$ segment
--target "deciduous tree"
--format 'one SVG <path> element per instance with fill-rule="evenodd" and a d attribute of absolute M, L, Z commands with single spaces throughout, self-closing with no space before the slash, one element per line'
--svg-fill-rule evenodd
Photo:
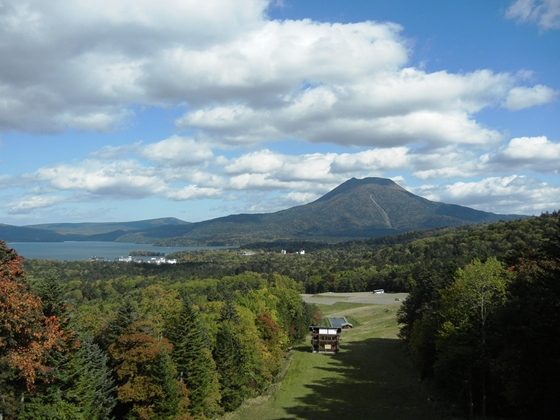
<path fill-rule="evenodd" d="M 60 344 L 64 334 L 56 316 L 45 316 L 40 298 L 32 293 L 30 286 L 22 269 L 21 260 L 14 250 L 6 247 L 4 242 L 0 241 L 0 392 L 2 396 L 0 400 L 0 413 L 5 412 L 8 405 L 13 406 L 10 402 L 18 389 L 33 392 L 35 388 L 35 383 L 38 376 L 46 378 L 52 377 L 52 369 L 47 365 L 49 351 L 60 349 Z"/>

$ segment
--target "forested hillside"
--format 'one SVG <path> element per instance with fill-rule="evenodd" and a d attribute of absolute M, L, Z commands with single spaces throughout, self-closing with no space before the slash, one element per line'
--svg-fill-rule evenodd
<path fill-rule="evenodd" d="M 560 215 L 556 213 L 525 219 L 491 224 L 413 232 L 380 238 L 333 244 L 286 242 L 247 245 L 240 249 L 175 253 L 178 265 L 161 265 L 96 262 L 24 261 L 2 244 L 0 248 L 0 318 L 1 408 L 4 418 L 65 418 L 109 418 L 210 418 L 236 408 L 246 397 L 257 395 L 273 382 L 288 347 L 302 340 L 319 315 L 315 307 L 302 303 L 299 293 L 362 291 L 383 288 L 388 292 L 410 292 L 400 311 L 401 336 L 421 377 L 431 386 L 444 404 L 455 406 L 458 413 L 516 418 L 549 418 L 559 380 L 560 270 Z"/>
<path fill-rule="evenodd" d="M 209 418 L 234 409 L 246 398 L 257 395 L 272 383 L 281 366 L 287 348 L 303 339 L 316 311 L 315 307 L 304 304 L 299 295 L 300 291 L 293 280 L 281 275 L 265 276 L 255 273 L 190 282 L 180 281 L 172 283 L 163 278 L 125 276 L 92 284 L 91 290 L 100 291 L 86 296 L 74 285 L 83 282 L 63 265 L 54 265 L 41 276 L 28 280 L 22 269 L 20 257 L 0 243 L 0 417 L 7 419 L 170 419 Z"/>
<path fill-rule="evenodd" d="M 428 269 L 419 273 L 399 314 L 402 338 L 406 340 L 411 358 L 420 371 L 422 378 L 434 386 L 447 401 L 456 403 L 471 415 L 510 417 L 528 419 L 557 419 L 557 402 L 560 371 L 560 222 L 557 214 L 540 217 L 542 230 L 531 232 L 523 228 L 527 236 L 526 241 L 514 240 L 512 249 L 497 258 L 489 251 L 449 276 Z M 512 236 L 505 236 L 501 241 L 512 240 Z"/>

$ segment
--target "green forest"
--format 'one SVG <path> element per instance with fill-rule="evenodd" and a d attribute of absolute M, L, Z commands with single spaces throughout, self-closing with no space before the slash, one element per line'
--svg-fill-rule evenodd
<path fill-rule="evenodd" d="M 427 389 L 441 402 L 465 416 L 526 419 L 552 418 L 560 374 L 560 214 L 544 214 L 539 217 L 482 225 L 437 229 L 342 243 L 294 242 L 249 243 L 238 249 L 181 252 L 167 256 L 178 260 L 176 266 L 110 262 L 25 260 L 0 241 L 0 419 L 213 419 L 236 409 L 245 400 L 265 392 L 281 371 L 288 348 L 305 341 L 309 326 L 321 321 L 319 307 L 302 302 L 301 293 L 373 291 L 382 287 L 387 292 L 409 292 L 398 314 L 401 340 Z"/>

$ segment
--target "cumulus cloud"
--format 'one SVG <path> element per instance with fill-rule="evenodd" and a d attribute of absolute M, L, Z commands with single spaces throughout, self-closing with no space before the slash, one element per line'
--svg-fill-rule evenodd
<path fill-rule="evenodd" d="M 165 196 L 170 199 L 176 201 L 193 200 L 205 198 L 210 198 L 219 196 L 222 194 L 222 190 L 217 188 L 201 188 L 194 185 L 189 185 L 189 186 L 176 190 L 167 192 Z"/>
<path fill-rule="evenodd" d="M 334 157 L 331 164 L 330 171 L 333 173 L 340 173 L 344 174 L 367 170 L 372 172 L 377 171 L 383 171 L 395 169 L 405 169 L 410 163 L 410 158 L 408 155 L 409 149 L 402 147 L 396 147 L 398 148 L 377 149 L 368 150 L 356 153 L 344 153 Z"/>
<path fill-rule="evenodd" d="M 559 93 L 559 92 L 552 89 L 546 86 L 541 85 L 537 85 L 532 87 L 515 87 L 510 90 L 503 104 L 503 106 L 509 110 L 515 111 L 537 105 L 541 105 L 555 100 Z"/>
<path fill-rule="evenodd" d="M 446 144 L 464 144 L 490 145 L 502 137 L 497 131 L 484 128 L 471 118 L 471 114 L 498 101 L 513 85 L 513 77 L 506 74 L 494 74 L 488 71 L 481 71 L 459 76 L 441 72 L 429 74 L 413 69 L 403 69 L 392 73 L 363 72 L 357 80 L 343 85 L 323 83 L 282 96 L 280 102 L 271 105 L 224 104 L 190 111 L 177 121 L 178 127 L 199 129 L 214 139 L 220 139 L 230 144 L 247 144 L 291 138 L 298 138 L 317 143 L 327 142 L 346 146 L 353 145 L 376 147 L 423 143 L 431 147 L 440 147 Z"/>
<path fill-rule="evenodd" d="M 493 165 L 496 169 L 500 168 L 520 171 L 521 170 L 530 170 L 536 172 L 558 174 L 558 163 L 560 160 L 560 143 L 556 143 L 549 140 L 543 135 L 538 137 L 523 137 L 511 139 L 509 143 L 501 147 L 494 152 L 485 157 L 488 164 Z"/>
<path fill-rule="evenodd" d="M 557 29 L 560 28 L 560 0 L 515 0 L 506 11 L 506 18 L 516 20 L 522 23 L 536 23 L 541 30 Z"/>
<path fill-rule="evenodd" d="M 112 148 L 102 148 L 84 161 L 41 168 L 35 172 L 13 177 L 1 177 L 0 182 L 7 186 L 17 186 L 26 190 L 26 196 L 19 200 L 11 200 L 5 208 L 10 215 L 21 215 L 67 202 L 77 202 L 122 199 L 160 198 L 175 201 L 186 201 L 228 198 L 238 203 L 235 211 L 274 211 L 312 201 L 351 177 L 384 176 L 389 172 L 412 173 L 416 179 L 436 181 L 438 184 L 412 188 L 412 192 L 433 200 L 454 203 L 501 213 L 532 213 L 536 210 L 553 208 L 558 188 L 528 177 L 513 175 L 501 177 L 487 176 L 494 172 L 513 173 L 528 170 L 557 173 L 557 162 L 560 157 L 560 146 L 544 137 L 517 138 L 489 153 L 479 156 L 473 152 L 449 149 L 441 152 L 426 153 L 414 148 L 400 147 L 359 150 L 352 153 L 318 153 L 298 155 L 289 155 L 266 149 L 241 154 L 237 157 L 214 159 L 211 165 L 201 164 L 192 148 L 199 145 L 191 139 L 176 136 L 150 144 L 135 143 Z M 477 176 L 486 176 L 482 181 L 445 183 L 443 179 L 472 178 Z M 182 153 L 195 155 L 192 160 L 175 156 Z M 144 162 L 145 156 L 151 156 L 151 160 Z"/>
<path fill-rule="evenodd" d="M 390 147 L 421 143 L 428 148 L 439 148 L 451 144 L 489 145 L 500 139 L 500 133 L 482 126 L 474 119 L 475 112 L 502 102 L 511 110 L 546 102 L 555 91 L 542 85 L 515 90 L 516 78 L 509 74 L 481 70 L 460 75 L 442 71 L 430 73 L 408 66 L 410 45 L 401 35 L 402 28 L 395 23 L 364 22 L 344 24 L 299 20 L 271 21 L 266 19 L 267 0 L 154 1 L 104 0 L 97 2 L 53 0 L 48 6 L 38 0 L 24 2 L 8 1 L 0 14 L 1 56 L 12 58 L 0 63 L 0 127 L 2 131 L 53 132 L 69 128 L 102 132 L 122 128 L 135 118 L 134 106 L 186 106 L 187 112 L 175 122 L 178 128 L 193 130 L 195 140 L 226 146 L 253 146 L 260 143 L 295 138 L 314 143 L 332 143 L 345 146 Z M 152 148 L 151 152 L 170 163 L 164 155 Z"/>
<path fill-rule="evenodd" d="M 204 49 L 233 38 L 262 24 L 267 0 L 212 0 L 196 1 L 164 0 L 73 1 L 53 0 L 47 4 L 39 0 L 19 1 L 7 0 L 0 11 L 0 56 L 11 58 L 0 63 L 0 131 L 58 131 L 69 127 L 79 129 L 104 131 L 122 123 L 123 118 L 129 116 L 128 107 L 132 104 L 161 105 L 178 103 L 162 85 L 146 83 L 148 72 L 162 62 L 162 56 L 179 45 L 183 48 Z"/>
<path fill-rule="evenodd" d="M 143 198 L 161 192 L 165 189 L 159 176 L 152 168 L 147 168 L 134 161 L 123 161 L 104 163 L 97 161 L 89 160 L 76 165 L 61 165 L 42 168 L 33 174 L 28 175 L 27 178 L 39 183 L 47 185 L 51 188 L 61 191 L 71 191 L 109 198 Z"/>
<path fill-rule="evenodd" d="M 280 169 L 284 166 L 285 159 L 282 155 L 266 150 L 261 150 L 263 151 L 249 153 L 241 156 L 241 157 L 234 159 L 225 166 L 224 169 L 227 174 L 258 173 L 269 173 Z"/>
<path fill-rule="evenodd" d="M 26 214 L 30 213 L 35 210 L 54 206 L 63 202 L 66 201 L 67 198 L 63 196 L 33 196 L 29 197 L 23 197 L 11 202 L 4 206 L 7 210 L 8 214 L 15 215 L 22 214 Z"/>
<path fill-rule="evenodd" d="M 450 184 L 436 185 L 427 185 L 412 189 L 413 192 L 434 201 L 453 203 L 503 214 L 537 214 L 548 209 L 560 207 L 560 186 L 555 186 L 531 177 L 514 175 L 505 177 L 491 177 L 471 182 L 458 182 Z"/>
<path fill-rule="evenodd" d="M 160 198 L 176 201 L 231 197 L 238 200 L 244 194 L 261 197 L 259 204 L 244 207 L 252 210 L 302 204 L 353 176 L 381 176 L 398 171 L 421 180 L 444 183 L 449 179 L 480 177 L 486 182 L 429 188 L 422 190 L 445 199 L 476 202 L 475 189 L 496 186 L 505 194 L 506 186 L 519 186 L 519 195 L 511 195 L 513 202 L 520 203 L 536 191 L 554 191 L 531 178 L 490 178 L 493 169 L 509 174 L 527 170 L 555 173 L 559 145 L 543 137 L 516 138 L 503 145 L 504 133 L 480 123 L 476 113 L 499 106 L 514 111 L 555 101 L 559 92 L 543 85 L 527 86 L 528 74 L 497 73 L 486 69 L 460 73 L 445 71 L 429 72 L 411 65 L 411 43 L 402 37 L 402 27 L 391 22 L 328 23 L 305 20 L 272 21 L 266 17 L 267 7 L 282 7 L 283 1 L 249 0 L 123 0 L 73 1 L 7 0 L 0 9 L 0 57 L 11 57 L 0 61 L 0 132 L 55 132 L 69 129 L 104 132 L 122 129 L 141 117 L 137 110 L 160 107 L 182 112 L 175 122 L 177 134 L 167 138 L 100 148 L 81 162 L 50 166 L 19 176 L 0 176 L 1 187 L 25 189 L 26 198 L 12 206 L 19 213 L 56 205 L 55 196 L 79 196 L 82 200 Z M 557 28 L 559 0 L 518 0 L 507 11 L 508 18 L 537 23 L 543 29 Z M 323 145 L 330 142 L 345 153 L 282 153 L 275 143 L 288 140 Z"/>
<path fill-rule="evenodd" d="M 145 146 L 139 154 L 144 158 L 162 164 L 168 164 L 174 166 L 190 165 L 195 164 L 207 163 L 212 161 L 214 157 L 213 153 L 209 147 L 190 138 L 186 138 L 178 136 L 173 136 L 165 140 Z"/>

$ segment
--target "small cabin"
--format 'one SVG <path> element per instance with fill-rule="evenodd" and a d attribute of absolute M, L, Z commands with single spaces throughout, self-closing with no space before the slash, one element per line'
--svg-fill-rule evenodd
<path fill-rule="evenodd" d="M 339 351 L 341 328 L 333 328 L 321 326 L 310 326 L 312 351 L 315 353 L 322 353 L 333 354 Z"/>

